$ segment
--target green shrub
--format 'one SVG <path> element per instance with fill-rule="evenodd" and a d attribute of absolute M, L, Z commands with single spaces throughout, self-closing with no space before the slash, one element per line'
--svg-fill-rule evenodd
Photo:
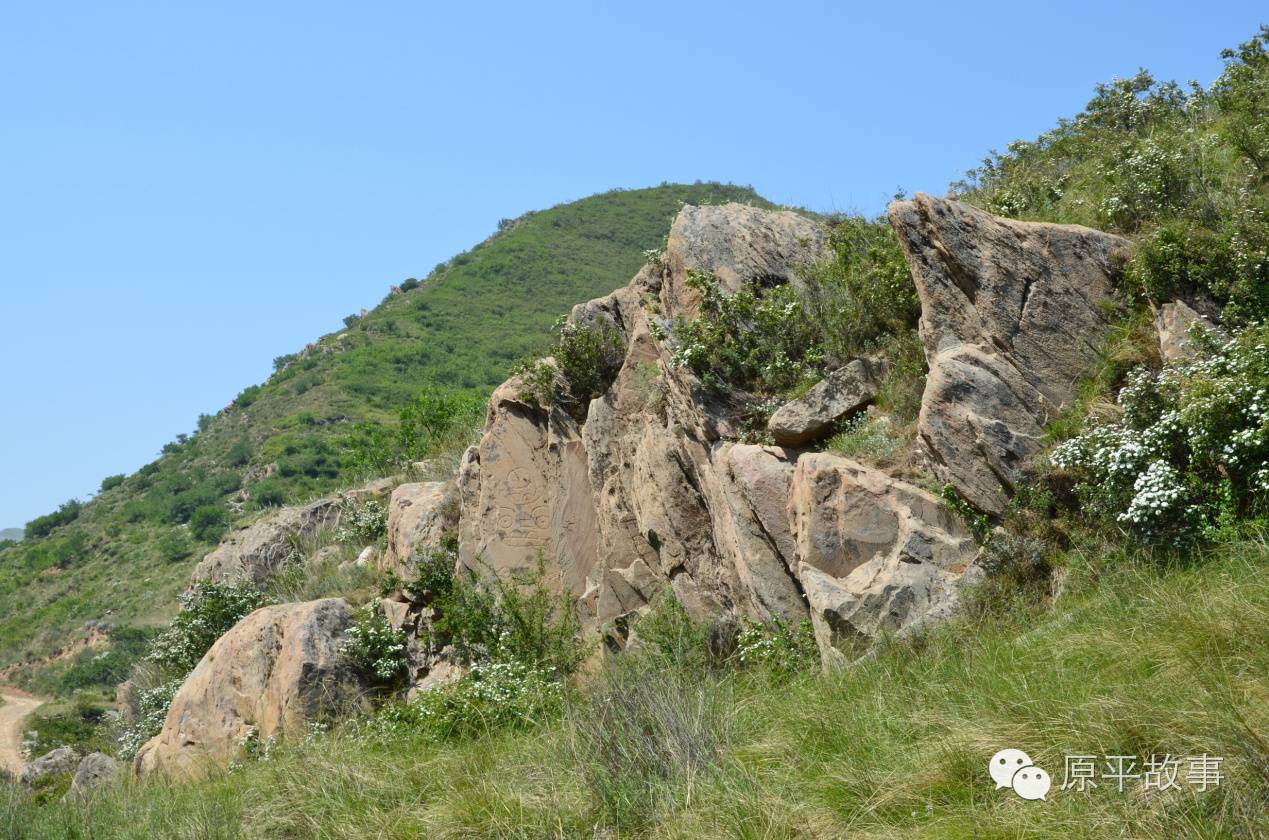
<path fill-rule="evenodd" d="M 827 356 L 836 366 L 875 349 L 892 335 L 901 335 L 914 329 L 920 313 L 920 304 L 906 260 L 899 246 L 897 236 L 885 218 L 848 217 L 833 224 L 829 232 L 830 258 L 819 265 L 804 267 L 801 272 L 807 291 L 809 313 L 821 334 L 821 343 Z"/>
<path fill-rule="evenodd" d="M 484 409 L 484 402 L 474 396 L 430 387 L 417 394 L 398 414 L 395 427 L 376 422 L 366 422 L 357 425 L 352 433 L 344 438 L 343 446 L 353 467 L 363 473 L 384 474 L 413 462 L 424 460 L 447 445 L 457 443 L 476 424 Z"/>
<path fill-rule="evenodd" d="M 286 491 L 281 480 L 271 477 L 259 481 L 252 486 L 251 491 L 252 500 L 261 508 L 281 507 L 286 501 Z"/>
<path fill-rule="evenodd" d="M 55 512 L 34 519 L 25 525 L 25 538 L 29 540 L 48 536 L 54 530 L 70 523 L 77 519 L 84 505 L 78 500 L 72 499 L 62 504 Z"/>
<path fill-rule="evenodd" d="M 100 492 L 104 493 L 122 485 L 126 479 L 125 475 L 121 474 L 108 476 L 102 480 L 100 487 Z"/>
<path fill-rule="evenodd" d="M 358 546 L 372 545 L 380 541 L 386 534 L 388 513 L 387 508 L 382 502 L 372 499 L 359 504 L 350 501 L 346 503 L 337 536 L 338 541 Z"/>
<path fill-rule="evenodd" d="M 194 538 L 204 542 L 216 543 L 228 528 L 229 518 L 229 512 L 224 508 L 218 505 L 205 505 L 194 510 L 189 519 L 189 529 Z"/>
<path fill-rule="evenodd" d="M 541 360 L 517 367 L 512 371 L 525 377 L 526 395 L 542 407 L 557 405 L 579 421 L 585 418 L 590 401 L 606 392 L 620 368 L 625 356 L 624 340 L 619 330 L 605 319 L 593 324 L 571 323 L 562 316 L 554 325 L 557 338 L 551 353 L 554 364 Z"/>
<path fill-rule="evenodd" d="M 242 390 L 234 401 L 234 405 L 239 408 L 246 408 L 252 405 L 258 399 L 262 392 L 262 386 L 258 385 L 252 385 Z"/>
<path fill-rule="evenodd" d="M 227 584 L 200 582 L 179 597 L 181 609 L 169 626 L 153 642 L 146 656 L 146 660 L 182 677 L 190 671 L 218 639 L 242 619 L 255 610 L 273 601 L 248 584 Z"/>
<path fill-rule="evenodd" d="M 407 673 L 408 663 L 405 633 L 392 628 L 388 622 L 379 603 L 374 601 L 359 610 L 354 624 L 348 631 L 346 639 L 340 649 L 341 654 L 375 683 L 384 687 L 395 687 L 401 684 Z"/>
<path fill-rule="evenodd" d="M 675 364 L 693 371 L 706 385 L 714 388 L 733 387 L 761 395 L 785 393 L 817 379 L 823 364 L 825 351 L 818 330 L 791 285 L 765 287 L 746 282 L 733 296 L 725 294 L 711 275 L 691 271 L 686 284 L 701 295 L 700 316 L 690 320 L 679 319 L 673 330 Z"/>
<path fill-rule="evenodd" d="M 184 674 L 179 678 L 170 680 L 140 693 L 138 719 L 134 724 L 122 728 L 117 741 L 117 753 L 122 760 L 131 761 L 145 743 L 161 732 L 174 697 L 184 682 Z"/>
<path fill-rule="evenodd" d="M 565 691 L 558 674 L 530 664 L 512 661 L 475 663 L 464 677 L 453 684 L 422 693 L 412 702 L 390 704 L 381 709 L 371 724 L 372 730 L 381 735 L 398 736 L 406 732 L 422 732 L 437 740 L 474 737 L 505 730 L 528 729 L 556 719 L 562 711 Z"/>
<path fill-rule="evenodd" d="M 438 646 L 453 645 L 458 657 L 465 662 L 518 662 L 544 669 L 562 676 L 572 673 L 581 662 L 583 648 L 578 636 L 578 621 L 568 600 L 549 591 L 542 583 L 542 570 L 540 566 L 536 572 L 517 575 L 507 580 L 497 579 L 487 586 L 468 577 L 454 578 L 449 591 L 432 602 L 437 615 L 429 632 Z"/>
<path fill-rule="evenodd" d="M 1153 544 L 1181 545 L 1245 518 L 1263 513 L 1269 490 L 1269 327 L 1257 326 L 1246 329 L 1198 361 L 1167 367 L 1157 375 L 1144 368 L 1131 375 L 1118 397 L 1122 418 L 1094 426 L 1056 448 L 1050 456 L 1053 466 L 1072 473 L 1083 509 Z"/>
<path fill-rule="evenodd" d="M 185 535 L 180 530 L 173 528 L 167 528 L 161 532 L 156 541 L 156 547 L 160 557 L 167 563 L 178 563 L 188 558 L 194 553 L 195 547 Z"/>

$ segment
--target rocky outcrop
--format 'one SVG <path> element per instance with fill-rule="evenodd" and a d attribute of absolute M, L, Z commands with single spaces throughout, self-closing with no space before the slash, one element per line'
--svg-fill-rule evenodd
<path fill-rule="evenodd" d="M 142 747 L 134 763 L 139 774 L 159 772 L 178 777 L 198 777 L 210 767 L 227 765 L 251 739 L 263 740 L 304 731 L 309 722 L 358 707 L 362 702 L 362 683 L 359 675 L 338 651 L 353 618 L 353 610 L 343 599 L 323 599 L 318 601 L 270 606 L 253 612 L 220 638 L 202 659 L 174 697 L 162 731 Z"/>
<path fill-rule="evenodd" d="M 320 531 L 337 527 L 348 506 L 387 497 L 395 482 L 391 479 L 384 479 L 361 488 L 313 502 L 304 506 L 280 508 L 249 525 L 231 533 L 195 567 L 192 577 L 193 582 L 244 583 L 262 584 L 292 557 L 297 542 L 310 538 Z"/>
<path fill-rule="evenodd" d="M 403 483 L 393 491 L 389 504 L 387 530 L 387 547 L 380 566 L 404 580 L 412 575 L 415 562 L 429 552 L 440 548 L 444 538 L 457 530 L 459 509 L 457 490 L 453 482 Z"/>
<path fill-rule="evenodd" d="M 724 292 L 735 293 L 746 281 L 768 286 L 797 281 L 797 268 L 823 259 L 827 254 L 827 232 L 823 225 L 803 215 L 788 211 L 771 211 L 738 204 L 712 206 L 685 206 L 672 224 L 665 255 L 668 268 L 664 301 L 672 304 L 668 315 L 694 315 L 700 302 L 698 293 L 686 286 L 687 273 L 695 271 L 713 274 Z"/>
<path fill-rule="evenodd" d="M 919 421 L 919 437 L 931 471 L 983 512 L 1002 513 L 1027 460 L 1039 450 L 1044 425 L 1073 400 L 1076 384 L 1093 368 L 1109 322 L 1108 306 L 1114 298 L 1125 239 L 1078 226 L 1027 223 L 998 218 L 964 204 L 919 194 L 913 201 L 894 203 L 888 214 L 909 262 L 922 305 L 921 334 L 930 367 Z"/>
<path fill-rule="evenodd" d="M 64 746 L 53 750 L 27 764 L 22 770 L 19 776 L 19 782 L 23 785 L 29 787 L 35 786 L 43 779 L 50 776 L 73 773 L 77 769 L 81 757 L 79 753 L 71 747 Z"/>
<path fill-rule="evenodd" d="M 886 367 L 884 360 L 871 358 L 859 358 L 832 372 L 803 395 L 781 406 L 770 418 L 767 427 L 776 443 L 783 446 L 801 446 L 828 435 L 841 423 L 866 408 L 876 398 Z"/>
<path fill-rule="evenodd" d="M 753 401 L 746 394 L 709 391 L 688 371 L 671 364 L 669 345 L 656 337 L 667 315 L 690 314 L 696 305 L 685 275 L 692 270 L 711 270 L 730 291 L 750 280 L 768 284 L 795 282 L 797 264 L 822 256 L 823 236 L 818 226 L 797 215 L 732 206 L 685 209 L 675 223 L 664 260 L 644 268 L 623 290 L 574 308 L 572 321 L 606 322 L 620 332 L 627 356 L 607 391 L 590 403 L 581 423 L 564 412 L 538 406 L 515 377 L 499 388 L 490 401 L 483 438 L 465 456 L 457 478 L 461 497 L 460 564 L 478 574 L 508 577 L 541 569 L 548 585 L 572 599 L 585 627 L 622 634 L 662 591 L 671 591 L 698 619 L 726 616 L 797 621 L 810 616 L 810 586 L 817 587 L 814 614 L 827 659 L 848 634 L 867 635 L 905 628 L 953 602 L 956 582 L 972 560 L 975 546 L 952 516 L 929 494 L 841 458 L 782 447 L 737 443 Z M 880 365 L 860 359 L 786 416 L 791 437 L 804 443 L 871 400 Z"/>

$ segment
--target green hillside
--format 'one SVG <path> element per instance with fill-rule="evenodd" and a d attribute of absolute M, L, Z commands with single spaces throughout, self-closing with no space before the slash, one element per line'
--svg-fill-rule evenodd
<path fill-rule="evenodd" d="M 98 496 L 84 505 L 73 502 L 27 526 L 28 541 L 0 549 L 0 666 L 48 655 L 82 632 L 83 622 L 108 615 L 115 625 L 158 621 L 176 608 L 174 596 L 187 580 L 190 568 L 228 528 L 268 507 L 301 500 L 365 477 L 368 467 L 349 454 L 351 438 L 371 439 L 391 428 L 398 413 L 423 391 L 444 404 L 455 427 L 451 445 L 479 421 L 481 398 L 504 379 L 511 364 L 544 348 L 552 322 L 576 303 L 608 292 L 627 282 L 645 261 L 644 251 L 661 245 L 680 206 L 739 201 L 770 206 L 748 187 L 700 183 L 608 192 L 501 222 L 494 236 L 435 268 L 425 278 L 407 280 L 370 311 L 344 319 L 347 327 L 275 361 L 276 372 L 264 383 L 246 388 L 227 409 L 198 418 L 197 430 L 164 446 L 162 456 L 133 475 L 107 477 Z M 438 443 L 427 439 L 403 454 L 422 456 Z M 106 683 L 113 676 L 96 668 L 90 678 Z"/>

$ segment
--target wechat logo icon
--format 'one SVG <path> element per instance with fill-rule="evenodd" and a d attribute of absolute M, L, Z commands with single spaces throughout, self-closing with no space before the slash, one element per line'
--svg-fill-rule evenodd
<path fill-rule="evenodd" d="M 992 756 L 989 766 L 989 774 L 996 783 L 997 789 L 1010 788 L 1020 797 L 1026 800 L 1045 800 L 1051 786 L 1051 780 L 1047 772 L 1036 766 L 1025 752 L 1017 749 L 1004 749 Z"/>

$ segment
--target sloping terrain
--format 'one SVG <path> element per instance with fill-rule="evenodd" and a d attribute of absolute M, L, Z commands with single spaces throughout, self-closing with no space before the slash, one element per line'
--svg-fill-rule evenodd
<path fill-rule="evenodd" d="M 173 596 L 187 582 L 189 569 L 232 523 L 289 500 L 301 500 L 361 478 L 366 469 L 347 456 L 346 439 L 360 423 L 389 423 L 423 388 L 474 404 L 505 376 L 512 363 L 544 348 L 553 321 L 577 301 L 608 292 L 627 281 L 645 259 L 643 252 L 663 244 L 673 217 L 684 203 L 707 204 L 735 201 L 770 206 L 748 188 L 706 183 L 609 192 L 502 222 L 496 235 L 387 296 L 376 308 L 348 319 L 348 326 L 276 361 L 277 372 L 265 383 L 245 389 L 230 407 L 199 419 L 197 432 L 166 445 L 160 458 L 132 475 L 105 478 L 100 495 L 84 505 L 71 504 L 37 521 L 26 542 L 0 550 L 0 667 L 50 655 L 83 634 L 85 621 L 106 619 L 115 625 L 156 622 L 174 610 Z"/>

